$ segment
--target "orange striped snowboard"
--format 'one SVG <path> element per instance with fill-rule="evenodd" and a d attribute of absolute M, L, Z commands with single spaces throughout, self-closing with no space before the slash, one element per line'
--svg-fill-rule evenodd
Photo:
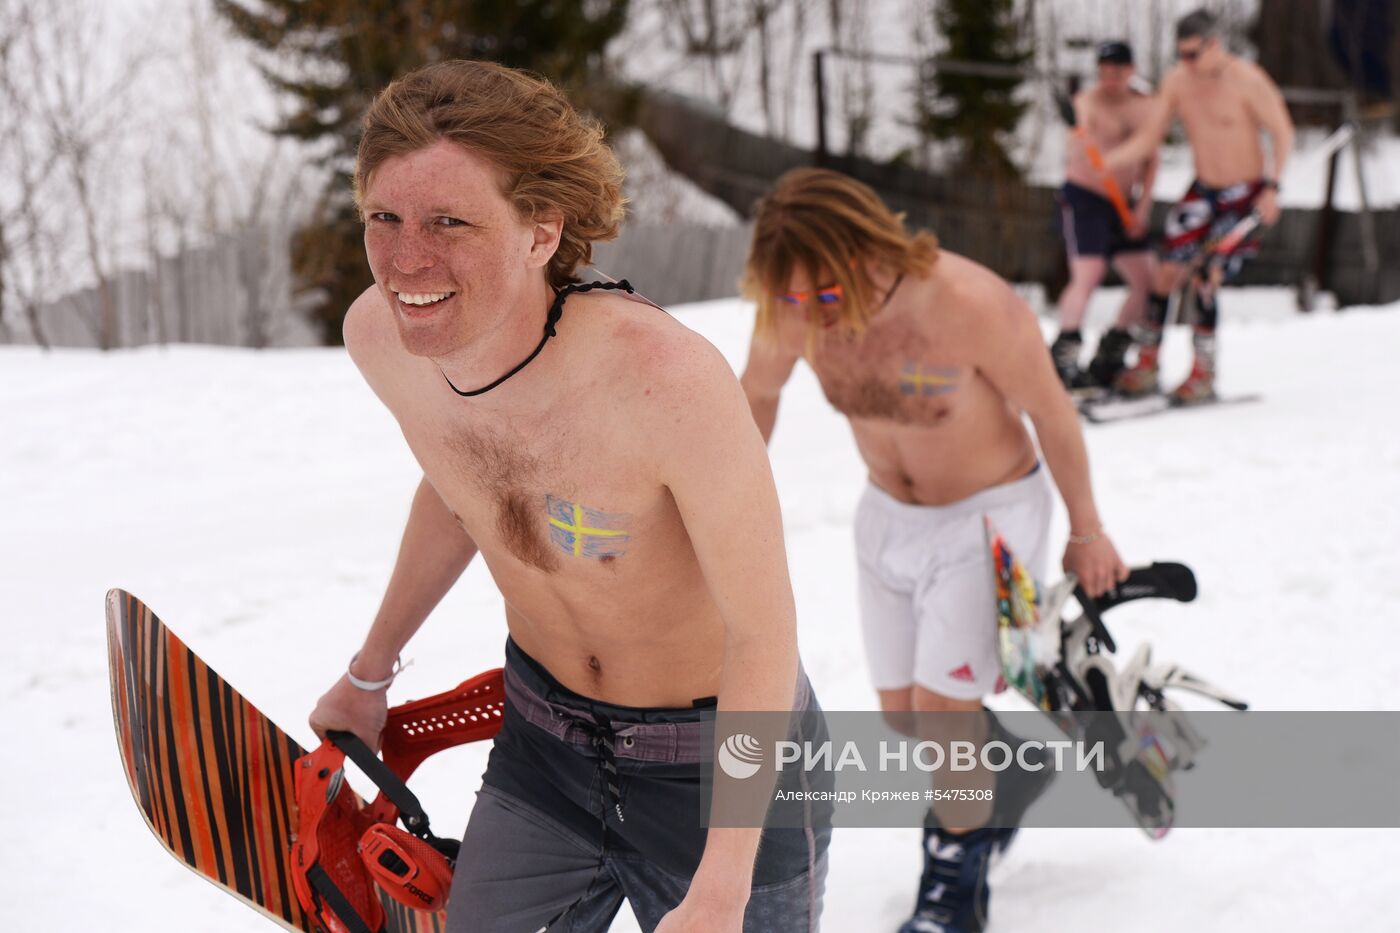
<path fill-rule="evenodd" d="M 292 762 L 307 752 L 212 670 L 135 597 L 116 588 L 107 594 L 106 608 L 111 692 L 117 741 L 130 788 L 146 822 L 163 846 L 190 868 L 287 930 L 315 933 L 319 928 L 300 906 L 294 892 L 289 853 L 298 818 Z M 410 910 L 381 892 L 388 933 L 441 933 L 446 915 Z"/>

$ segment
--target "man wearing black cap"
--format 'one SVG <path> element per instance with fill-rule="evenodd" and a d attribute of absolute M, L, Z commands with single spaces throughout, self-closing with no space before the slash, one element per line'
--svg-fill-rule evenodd
<path fill-rule="evenodd" d="M 1145 121 L 1152 101 L 1130 84 L 1134 74 L 1132 49 L 1125 41 L 1102 42 L 1097 48 L 1098 82 L 1074 98 L 1076 132 L 1067 149 L 1066 182 L 1058 194 L 1071 277 L 1059 300 L 1060 332 L 1051 349 L 1057 372 L 1069 390 L 1111 385 L 1124 367 L 1124 357 L 1132 342 L 1128 327 L 1140 325 L 1146 306 L 1152 271 L 1147 231 L 1152 202 L 1151 191 L 1158 163 L 1155 153 L 1133 165 L 1110 173 L 1104 170 L 1099 155 L 1129 138 Z M 1091 295 L 1104 278 L 1109 261 L 1129 288 L 1114 327 L 1104 335 L 1087 370 L 1079 365 L 1082 342 L 1080 327 Z"/>

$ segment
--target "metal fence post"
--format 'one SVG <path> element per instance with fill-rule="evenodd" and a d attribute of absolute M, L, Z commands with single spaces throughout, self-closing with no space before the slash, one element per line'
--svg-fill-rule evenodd
<path fill-rule="evenodd" d="M 817 50 L 813 56 L 814 66 L 815 102 L 817 138 L 816 149 L 816 164 L 823 167 L 827 166 L 829 152 L 827 135 L 826 112 L 825 67 L 825 50 Z"/>

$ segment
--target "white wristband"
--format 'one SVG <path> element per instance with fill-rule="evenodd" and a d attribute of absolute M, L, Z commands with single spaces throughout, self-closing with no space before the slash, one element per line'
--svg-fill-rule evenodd
<path fill-rule="evenodd" d="M 347 667 L 346 675 L 351 685 L 363 691 L 372 692 L 384 689 L 391 685 L 399 674 L 408 665 L 402 664 L 401 657 L 397 658 L 389 676 L 385 679 L 377 681 L 364 680 L 354 675 L 350 669 L 358 658 L 358 651 L 352 658 Z"/>
<path fill-rule="evenodd" d="M 1101 525 L 1096 531 L 1083 535 L 1076 535 L 1072 533 L 1068 536 L 1068 542 L 1072 545 L 1086 545 L 1091 544 L 1103 539 L 1106 533 Z"/>

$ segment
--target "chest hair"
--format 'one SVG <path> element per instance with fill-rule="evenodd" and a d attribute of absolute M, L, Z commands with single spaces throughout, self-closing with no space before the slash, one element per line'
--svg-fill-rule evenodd
<path fill-rule="evenodd" d="M 461 428 L 445 439 L 463 478 L 476 489 L 492 511 L 495 531 L 508 551 L 523 563 L 545 572 L 552 572 L 559 567 L 559 555 L 551 548 L 544 526 L 544 478 L 553 459 L 533 450 L 510 431 Z"/>

